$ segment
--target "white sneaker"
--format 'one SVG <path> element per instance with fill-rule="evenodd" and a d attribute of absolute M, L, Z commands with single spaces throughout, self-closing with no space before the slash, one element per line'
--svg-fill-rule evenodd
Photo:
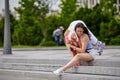
<path fill-rule="evenodd" d="M 60 68 L 58 69 L 54 71 L 53 70 L 53 74 L 57 75 L 61 75 L 64 71 L 63 72 L 63 68 Z"/>

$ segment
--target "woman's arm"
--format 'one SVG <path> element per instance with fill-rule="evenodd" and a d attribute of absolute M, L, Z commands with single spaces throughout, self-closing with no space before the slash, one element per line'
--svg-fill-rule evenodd
<path fill-rule="evenodd" d="M 85 52 L 88 44 L 89 39 L 88 35 L 84 35 L 81 41 L 82 46 L 81 51 L 83 54 Z"/>
<path fill-rule="evenodd" d="M 75 50 L 79 53 L 84 53 L 87 47 L 87 45 L 89 38 L 87 35 L 84 35 L 81 40 L 81 45 L 82 45 L 81 49 L 80 47 L 77 47 L 73 45 L 69 45 L 69 47 L 73 48 Z"/>

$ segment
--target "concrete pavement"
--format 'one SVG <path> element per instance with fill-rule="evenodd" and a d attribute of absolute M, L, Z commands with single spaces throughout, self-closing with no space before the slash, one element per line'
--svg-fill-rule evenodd
<path fill-rule="evenodd" d="M 2 50 L 1 48 L 0 53 L 0 75 L 9 75 L 8 78 L 11 74 L 11 76 L 20 76 L 24 78 L 24 77 L 28 77 L 34 79 L 36 78 L 42 80 L 74 80 L 95 80 L 120 80 L 120 52 L 119 47 L 107 47 L 105 48 L 102 56 L 97 55 L 96 59 L 93 66 L 80 66 L 77 71 L 75 75 L 73 72 L 75 71 L 71 69 L 67 71 L 67 73 L 61 77 L 59 75 L 59 77 L 52 74 L 50 73 L 54 70 L 64 65 L 71 59 L 71 55 L 67 50 L 65 47 L 58 47 L 56 48 L 16 48 L 12 49 L 13 54 L 11 55 L 3 55 Z M 30 80 L 32 79 L 27 79 Z M 3 76 L 2 78 L 4 78 Z M 70 74 L 71 73 L 73 74 Z"/>
<path fill-rule="evenodd" d="M 3 55 L 3 54 L 2 50 L 4 49 L 0 49 L 0 57 L 3 58 L 1 57 L 16 58 L 31 58 L 46 59 L 71 59 L 71 55 L 66 48 L 67 47 L 64 47 L 60 48 L 62 47 L 59 47 L 55 48 L 13 48 L 12 51 L 12 55 Z M 96 59 L 119 59 L 120 55 L 120 47 L 119 46 L 115 47 L 117 46 L 113 47 L 106 47 L 103 52 L 103 54 L 104 55 L 100 56 L 98 54 Z"/>

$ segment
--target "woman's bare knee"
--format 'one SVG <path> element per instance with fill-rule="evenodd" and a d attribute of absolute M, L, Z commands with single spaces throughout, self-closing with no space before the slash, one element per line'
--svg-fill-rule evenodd
<path fill-rule="evenodd" d="M 82 54 L 77 54 L 76 57 L 77 58 L 80 60 L 84 61 L 88 61 L 93 60 L 93 58 L 91 54 L 87 53 L 80 53 Z"/>

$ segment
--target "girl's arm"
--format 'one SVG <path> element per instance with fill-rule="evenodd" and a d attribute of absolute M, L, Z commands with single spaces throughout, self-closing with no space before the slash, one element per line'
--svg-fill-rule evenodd
<path fill-rule="evenodd" d="M 73 48 L 75 50 L 79 53 L 85 53 L 87 46 L 87 45 L 89 38 L 87 35 L 84 35 L 81 40 L 81 44 L 82 46 L 81 47 L 77 47 L 73 45 L 69 45 L 69 47 Z"/>

